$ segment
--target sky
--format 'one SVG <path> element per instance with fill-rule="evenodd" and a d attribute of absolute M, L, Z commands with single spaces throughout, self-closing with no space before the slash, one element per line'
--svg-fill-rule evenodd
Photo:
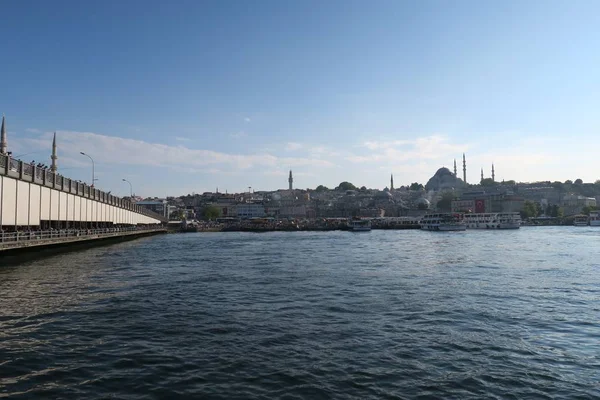
<path fill-rule="evenodd" d="M 393 173 L 395 186 L 427 181 L 442 165 L 451 168 L 456 158 L 461 176 L 462 153 L 467 153 L 467 182 L 478 183 L 482 167 L 487 178 L 494 162 L 497 180 L 529 181 L 578 179 L 591 182 L 599 179 L 600 115 L 600 2 L 594 1 L 324 1 L 199 1 L 4 1 L 0 9 L 0 110 L 6 117 L 9 150 L 23 160 L 50 163 L 52 132 L 57 132 L 59 171 L 65 176 L 90 182 L 91 161 L 78 153 L 85 152 L 95 160 L 97 187 L 121 195 L 129 195 L 128 179 L 137 195 L 162 197 L 216 191 L 276 190 L 286 188 L 290 168 L 297 188 L 334 187 L 343 181 L 382 190 Z"/>

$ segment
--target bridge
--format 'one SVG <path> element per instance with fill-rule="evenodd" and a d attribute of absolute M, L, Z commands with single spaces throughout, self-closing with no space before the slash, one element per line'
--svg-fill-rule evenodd
<path fill-rule="evenodd" d="M 56 172 L 56 146 L 54 142 L 52 155 L 53 167 L 49 169 L 15 159 L 6 150 L 6 131 L 3 117 L 0 147 L 0 251 L 7 249 L 34 245 L 39 246 L 45 243 L 55 243 L 58 238 L 62 242 L 70 240 L 77 241 L 103 236 L 135 235 L 137 232 L 146 234 L 151 231 L 163 231 L 163 224 L 168 221 L 165 217 L 139 206 L 132 202 L 104 192 L 84 183 L 67 178 Z M 71 232 L 63 236 L 55 236 L 61 232 Z M 37 232 L 27 236 L 24 232 Z M 94 235 L 88 234 L 93 231 Z"/>

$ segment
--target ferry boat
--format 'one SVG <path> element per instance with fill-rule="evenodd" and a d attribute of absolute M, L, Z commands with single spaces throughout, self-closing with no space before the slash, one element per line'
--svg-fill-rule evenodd
<path fill-rule="evenodd" d="M 462 220 L 460 215 L 451 214 L 447 213 L 440 213 L 438 214 L 429 214 L 424 216 L 420 221 L 421 229 L 425 230 L 434 231 L 462 231 L 466 230 L 466 223 Z"/>
<path fill-rule="evenodd" d="M 589 225 L 592 226 L 600 226 L 600 219 L 599 212 L 597 211 L 592 211 L 590 212 L 589 221 Z"/>
<path fill-rule="evenodd" d="M 588 216 L 584 215 L 576 215 L 574 218 L 573 226 L 587 226 L 588 224 Z"/>
<path fill-rule="evenodd" d="M 367 219 L 353 219 L 351 222 L 350 227 L 352 231 L 357 232 L 371 231 L 371 221 Z"/>
<path fill-rule="evenodd" d="M 521 225 L 521 218 L 519 213 L 515 212 L 506 212 L 502 213 L 470 213 L 464 214 L 464 221 L 468 229 L 518 229 Z"/>

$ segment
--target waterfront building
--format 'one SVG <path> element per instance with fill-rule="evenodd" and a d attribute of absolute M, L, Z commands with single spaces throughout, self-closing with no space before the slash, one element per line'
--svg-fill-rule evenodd
<path fill-rule="evenodd" d="M 237 217 L 238 213 L 238 205 L 234 202 L 224 201 L 222 200 L 217 203 L 216 203 L 212 205 L 219 209 L 220 216 L 225 218 L 232 217 Z"/>
<path fill-rule="evenodd" d="M 241 204 L 238 204 L 236 209 L 237 213 L 237 217 L 243 219 L 256 218 L 260 218 L 265 216 L 265 208 L 263 204 L 257 203 L 245 203 Z"/>
<path fill-rule="evenodd" d="M 168 201 L 165 199 L 159 199 L 155 200 L 148 200 L 136 202 L 135 204 L 149 210 L 154 212 L 166 218 L 170 217 L 169 216 L 169 210 Z"/>
<path fill-rule="evenodd" d="M 582 209 L 585 207 L 597 207 L 596 198 L 572 194 L 569 194 L 564 196 L 562 205 L 565 215 L 573 215 L 581 213 Z"/>
<path fill-rule="evenodd" d="M 524 203 L 524 198 L 515 195 L 509 191 L 504 191 L 500 190 L 488 192 L 484 190 L 476 191 L 464 192 L 459 199 L 453 200 L 451 204 L 451 212 L 478 213 L 518 212 L 523 211 Z"/>

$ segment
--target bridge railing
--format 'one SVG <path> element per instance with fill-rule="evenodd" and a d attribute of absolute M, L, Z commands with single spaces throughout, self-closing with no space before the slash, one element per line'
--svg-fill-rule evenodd
<path fill-rule="evenodd" d="M 126 235 L 129 233 L 162 230 L 163 228 L 159 225 L 151 225 L 147 226 L 141 226 L 121 228 L 85 229 L 72 229 L 54 230 L 34 231 L 0 232 L 0 250 L 9 247 L 14 247 L 19 244 L 26 245 L 30 245 L 39 244 L 45 242 L 53 242 L 68 241 L 72 239 L 81 238 L 81 239 L 90 238 L 115 236 Z"/>
<path fill-rule="evenodd" d="M 159 214 L 124 199 L 99 190 L 82 182 L 72 180 L 64 177 L 57 173 L 55 174 L 46 168 L 42 168 L 30 163 L 25 163 L 19 160 L 13 158 L 7 154 L 0 154 L 0 175 L 10 176 L 10 177 L 52 188 L 56 190 L 72 193 L 79 196 L 112 205 L 138 213 L 163 222 L 168 222 L 167 218 Z"/>

